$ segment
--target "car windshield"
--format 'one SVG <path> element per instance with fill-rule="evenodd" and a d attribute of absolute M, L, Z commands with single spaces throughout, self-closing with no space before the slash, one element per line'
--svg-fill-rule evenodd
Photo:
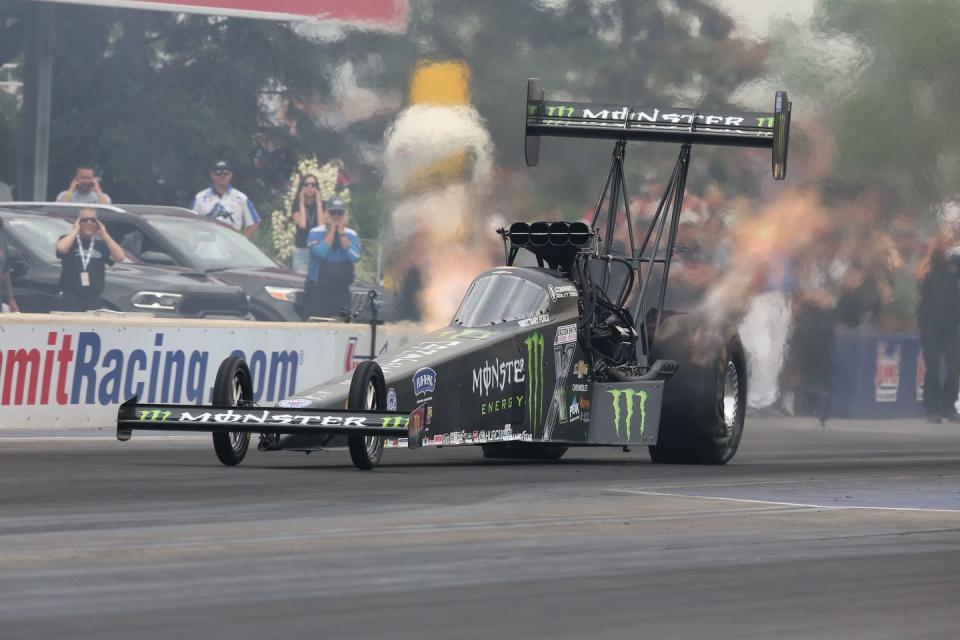
<path fill-rule="evenodd" d="M 512 321 L 548 313 L 548 295 L 542 287 L 516 276 L 505 274 L 492 274 L 478 278 L 473 282 L 454 318 L 454 322 L 465 327 L 480 327 Z"/>
<path fill-rule="evenodd" d="M 3 222 L 6 229 L 18 240 L 26 246 L 41 260 L 50 264 L 60 263 L 55 254 L 55 244 L 60 237 L 69 233 L 72 227 L 70 223 L 60 218 L 39 216 L 40 215 L 24 215 L 4 218 Z"/>
<path fill-rule="evenodd" d="M 164 217 L 150 218 L 150 223 L 170 244 L 178 247 L 194 262 L 194 266 L 203 270 L 265 268 L 278 266 L 245 236 L 224 226 L 199 219 Z"/>

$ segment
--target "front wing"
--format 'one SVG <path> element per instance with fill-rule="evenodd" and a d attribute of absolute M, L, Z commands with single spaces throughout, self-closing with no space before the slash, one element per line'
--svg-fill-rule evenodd
<path fill-rule="evenodd" d="M 152 404 L 139 404 L 134 396 L 120 406 L 117 419 L 117 439 L 121 441 L 129 440 L 134 430 L 217 432 L 243 432 L 291 434 L 373 436 L 408 439 L 409 448 L 419 448 L 422 440 L 423 411 L 419 409 L 412 414 L 398 412 L 283 408 L 263 408 L 248 406 L 229 407 L 217 406 Z"/>

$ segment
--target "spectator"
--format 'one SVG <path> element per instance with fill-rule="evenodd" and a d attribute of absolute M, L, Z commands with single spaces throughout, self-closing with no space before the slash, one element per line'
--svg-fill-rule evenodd
<path fill-rule="evenodd" d="M 67 190 L 59 193 L 55 201 L 63 203 L 98 204 L 111 204 L 111 198 L 102 191 L 99 177 L 95 176 L 93 168 L 81 165 L 76 168 L 75 175 Z"/>
<path fill-rule="evenodd" d="M 310 253 L 307 247 L 307 240 L 310 230 L 319 224 L 319 216 L 323 208 L 318 196 L 319 181 L 315 175 L 308 174 L 301 177 L 292 208 L 292 215 L 295 225 L 295 239 L 293 253 L 292 267 L 294 271 L 305 274 L 309 271 Z"/>
<path fill-rule="evenodd" d="M 360 246 L 357 233 L 346 225 L 348 214 L 345 203 L 341 199 L 334 197 L 325 204 L 325 223 L 309 231 L 307 244 L 310 251 L 310 262 L 305 288 L 307 316 L 334 317 L 351 313 L 351 302 L 349 288 L 354 279 L 354 264 L 360 260 Z"/>
<path fill-rule="evenodd" d="M 7 257 L 7 245 L 4 237 L 0 234 L 0 292 L 3 298 L 3 312 L 9 311 L 16 313 L 20 311 L 16 301 L 11 279 Z M 2 219 L 0 219 L 0 232 L 3 228 Z"/>
<path fill-rule="evenodd" d="M 953 241 L 949 234 L 941 233 L 932 241 L 925 257 L 918 266 L 917 275 L 920 282 L 920 294 L 917 312 L 925 370 L 923 385 L 923 401 L 928 422 L 938 423 L 945 417 L 954 422 L 959 421 L 954 405 L 960 390 L 960 314 L 960 285 L 958 281 L 957 260 L 949 253 L 956 252 L 957 248 L 951 248 Z"/>
<path fill-rule="evenodd" d="M 231 226 L 251 238 L 260 226 L 260 218 L 251 200 L 242 192 L 232 187 L 233 170 L 227 161 L 218 161 L 212 168 L 210 174 L 212 186 L 196 194 L 192 207 L 194 212 Z"/>
<path fill-rule="evenodd" d="M 60 311 L 85 311 L 101 308 L 103 304 L 101 296 L 105 281 L 105 266 L 124 260 L 124 251 L 112 238 L 97 217 L 96 211 L 91 208 L 84 208 L 79 211 L 78 217 L 71 232 L 59 238 L 56 244 L 56 255 L 61 259 L 61 270 L 59 282 L 60 292 Z"/>

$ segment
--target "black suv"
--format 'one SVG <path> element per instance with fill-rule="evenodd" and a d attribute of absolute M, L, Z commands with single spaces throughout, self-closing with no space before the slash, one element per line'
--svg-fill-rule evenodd
<path fill-rule="evenodd" d="M 161 317 L 222 317 L 244 319 L 251 317 L 249 303 L 242 289 L 197 270 L 162 268 L 139 264 L 132 257 L 107 269 L 105 288 L 102 295 L 107 308 L 117 311 L 149 312 Z M 0 217 L 3 221 L 3 234 L 8 247 L 8 263 L 18 304 L 23 312 L 45 313 L 58 309 L 60 262 L 55 253 L 55 244 L 58 238 L 70 232 L 73 224 L 64 216 L 76 214 L 76 209 L 56 207 L 54 211 L 43 211 L 41 205 L 26 206 L 18 204 L 0 204 Z"/>
<path fill-rule="evenodd" d="M 227 226 L 178 207 L 146 205 L 96 206 L 99 219 L 106 225 L 111 235 L 131 254 L 144 264 L 169 268 L 184 267 L 213 275 L 220 280 L 242 287 L 248 297 L 252 314 L 259 321 L 299 321 L 304 319 L 302 300 L 305 276 L 284 266 L 269 256 L 244 235 Z M 370 321 L 369 291 L 376 292 L 378 301 L 383 304 L 385 295 L 381 286 L 356 281 L 351 287 L 352 308 L 350 312 L 360 321 Z M 385 314 L 381 312 L 381 319 L 388 319 Z"/>

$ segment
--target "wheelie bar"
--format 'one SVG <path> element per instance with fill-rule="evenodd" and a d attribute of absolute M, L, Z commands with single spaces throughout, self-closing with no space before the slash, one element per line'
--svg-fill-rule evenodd
<path fill-rule="evenodd" d="M 117 439 L 121 441 L 129 440 L 134 430 L 213 432 L 233 432 L 365 436 L 378 436 L 396 438 L 408 438 L 410 414 L 400 412 L 285 408 L 262 408 L 251 406 L 238 406 L 234 407 L 160 404 L 139 404 L 134 396 L 119 407 L 117 421 Z M 418 448 L 419 442 L 419 438 L 410 438 L 409 447 Z"/>

